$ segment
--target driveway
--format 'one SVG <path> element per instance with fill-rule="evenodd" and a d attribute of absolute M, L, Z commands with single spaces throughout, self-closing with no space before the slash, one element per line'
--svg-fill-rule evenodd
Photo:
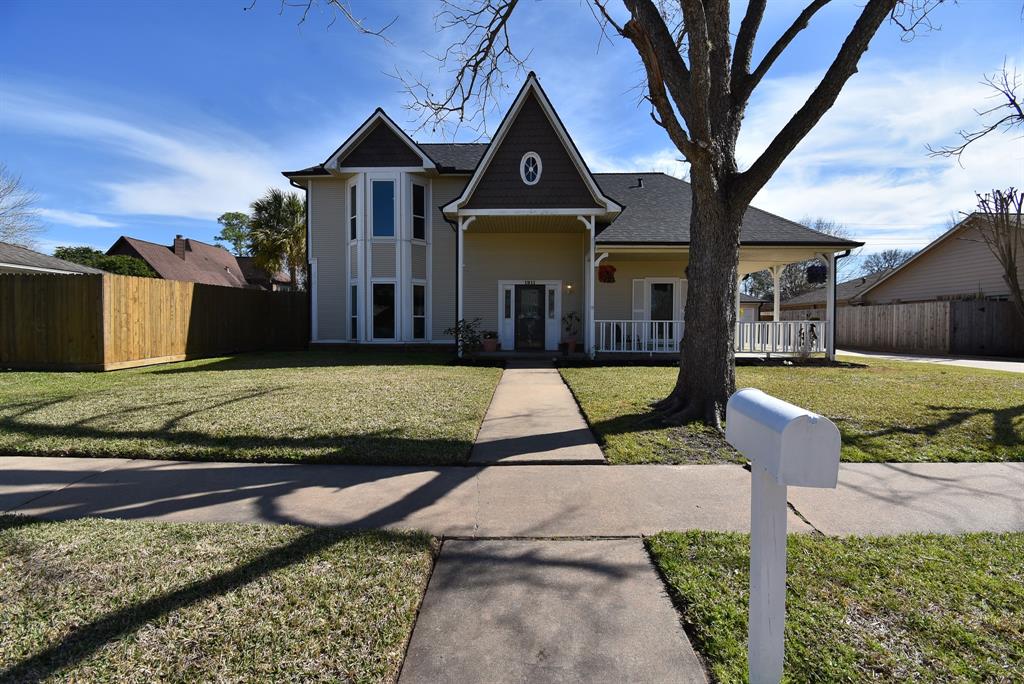
<path fill-rule="evenodd" d="M 931 356 L 874 352 L 856 352 L 839 349 L 836 354 L 854 357 L 944 365 L 958 366 L 981 369 L 1020 373 L 1024 373 L 1024 360 L 989 357 L 959 357 Z"/>

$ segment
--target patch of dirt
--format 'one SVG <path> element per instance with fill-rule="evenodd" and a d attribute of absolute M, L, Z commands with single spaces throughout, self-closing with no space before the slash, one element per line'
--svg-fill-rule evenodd
<path fill-rule="evenodd" d="M 667 425 L 663 428 L 667 443 L 657 444 L 654 449 L 661 460 L 666 463 L 677 464 L 745 464 L 747 460 L 728 444 L 723 435 L 713 429 L 698 423 L 693 423 L 681 426 Z"/>

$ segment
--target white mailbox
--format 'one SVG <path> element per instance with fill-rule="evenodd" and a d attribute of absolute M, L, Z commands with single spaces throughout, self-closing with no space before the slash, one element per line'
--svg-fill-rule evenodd
<path fill-rule="evenodd" d="M 775 684 L 781 681 L 783 673 L 786 567 L 787 485 L 832 488 L 837 486 L 841 439 L 838 428 L 828 419 L 754 389 L 742 389 L 728 400 L 726 420 L 726 440 L 751 461 L 751 537 L 748 648 L 749 681 L 753 684 Z"/>
<path fill-rule="evenodd" d="M 726 439 L 732 446 L 758 466 L 765 469 L 780 485 L 835 488 L 837 483 L 841 438 L 837 427 L 828 419 L 752 388 L 738 390 L 729 400 L 727 406 Z"/>

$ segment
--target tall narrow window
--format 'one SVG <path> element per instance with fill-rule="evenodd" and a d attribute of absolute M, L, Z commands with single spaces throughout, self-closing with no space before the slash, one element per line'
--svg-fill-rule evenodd
<path fill-rule="evenodd" d="M 555 315 L 555 293 L 553 289 L 547 289 L 547 317 L 550 319 L 554 319 Z"/>
<path fill-rule="evenodd" d="M 425 290 L 425 285 L 419 284 L 413 284 L 412 289 L 413 300 L 412 305 L 413 339 L 425 339 L 426 319 Z"/>
<path fill-rule="evenodd" d="M 414 183 L 412 187 L 412 225 L 413 233 L 412 238 L 420 240 L 425 240 L 426 225 L 425 218 L 425 187 Z"/>
<path fill-rule="evenodd" d="M 372 210 L 373 214 L 372 221 L 372 233 L 374 237 L 395 237 L 395 212 L 394 208 L 395 198 L 395 185 L 393 180 L 382 181 L 374 180 L 372 184 Z"/>
<path fill-rule="evenodd" d="M 373 339 L 395 339 L 395 283 L 374 283 L 372 287 L 373 301 Z"/>
<path fill-rule="evenodd" d="M 350 240 L 357 240 L 357 184 L 353 183 L 350 187 L 349 196 L 349 210 L 350 232 Z"/>
<path fill-rule="evenodd" d="M 358 312 L 359 308 L 358 297 L 358 286 L 354 284 L 350 286 L 350 339 L 355 340 L 359 339 Z"/>
<path fill-rule="evenodd" d="M 504 290 L 504 319 L 512 319 L 512 291 L 509 287 Z"/>

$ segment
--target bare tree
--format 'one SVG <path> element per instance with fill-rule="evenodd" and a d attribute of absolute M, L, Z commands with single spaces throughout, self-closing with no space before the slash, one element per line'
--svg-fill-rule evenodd
<path fill-rule="evenodd" d="M 865 276 L 897 268 L 914 256 L 915 250 L 893 248 L 884 250 L 867 255 L 861 266 L 861 274 Z"/>
<path fill-rule="evenodd" d="M 35 246 L 34 237 L 42 230 L 36 208 L 37 196 L 23 186 L 20 177 L 10 172 L 4 164 L 0 163 L 0 241 L 19 245 L 30 248 Z"/>
<path fill-rule="evenodd" d="M 982 82 L 992 91 L 989 97 L 997 102 L 993 105 L 984 109 L 974 109 L 975 113 L 983 120 L 980 127 L 972 130 L 962 129 L 956 132 L 962 141 L 955 145 L 940 147 L 927 146 L 931 156 L 956 157 L 959 161 L 969 145 L 995 131 L 1010 131 L 1021 128 L 1024 123 L 1024 105 L 1017 91 L 1022 87 L 1022 81 L 1016 70 L 1009 71 L 1005 64 L 999 72 L 984 77 Z"/>
<path fill-rule="evenodd" d="M 662 128 L 690 166 L 693 209 L 690 221 L 689 289 L 679 377 L 670 395 L 656 405 L 670 421 L 700 420 L 720 428 L 728 398 L 735 389 L 734 339 L 740 222 L 750 202 L 790 154 L 833 105 L 878 29 L 888 19 L 902 29 L 907 39 L 930 25 L 929 13 L 944 0 L 864 0 L 858 16 L 814 90 L 751 165 L 742 171 L 736 161 L 736 144 L 750 98 L 777 61 L 829 0 L 810 0 L 755 65 L 752 57 L 768 0 L 749 0 L 735 37 L 730 31 L 730 0 L 622 0 L 625 13 L 610 11 L 609 0 L 590 0 L 604 39 L 623 38 L 635 48 L 644 69 L 644 98 L 651 108 L 651 118 Z M 524 60 L 509 44 L 508 24 L 518 0 L 443 0 L 439 26 L 464 30 L 464 37 L 439 59 L 448 67 L 452 84 L 436 97 L 429 88 L 411 84 L 412 106 L 436 124 L 454 117 L 463 123 L 493 104 L 493 89 L 507 70 L 521 68 Z M 308 8 L 318 0 L 284 0 Z"/>
<path fill-rule="evenodd" d="M 1024 194 L 1012 187 L 1005 190 L 996 189 L 983 195 L 978 193 L 977 216 L 981 219 L 975 222 L 976 230 L 997 260 L 1003 270 L 1003 278 L 1009 288 L 1010 298 L 1019 314 L 1024 320 L 1024 298 L 1021 287 L 1019 265 L 1023 265 L 1020 259 L 1024 254 L 1024 230 L 1022 230 L 1022 205 L 1024 205 Z"/>

